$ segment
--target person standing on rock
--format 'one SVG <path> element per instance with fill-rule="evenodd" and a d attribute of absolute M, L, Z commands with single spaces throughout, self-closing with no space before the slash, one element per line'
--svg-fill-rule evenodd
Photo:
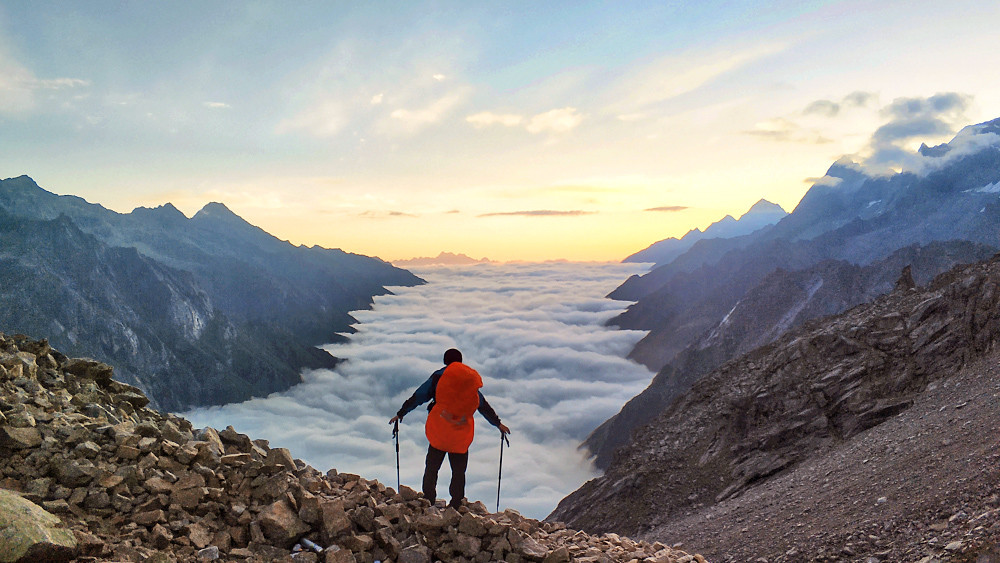
<path fill-rule="evenodd" d="M 423 496 L 434 505 L 439 470 L 447 453 L 452 472 L 449 492 L 451 496 L 450 507 L 459 508 L 465 495 L 465 474 L 468 462 L 468 451 L 474 437 L 474 414 L 478 410 L 488 422 L 495 426 L 505 435 L 511 432 L 504 424 L 479 390 L 483 385 L 481 376 L 472 368 L 462 363 L 462 353 L 453 347 L 444 353 L 444 367 L 434 372 L 403 404 L 388 424 L 394 424 L 402 420 L 405 415 L 423 403 L 430 401 L 429 412 L 425 425 L 425 431 L 429 444 L 422 484 Z"/>

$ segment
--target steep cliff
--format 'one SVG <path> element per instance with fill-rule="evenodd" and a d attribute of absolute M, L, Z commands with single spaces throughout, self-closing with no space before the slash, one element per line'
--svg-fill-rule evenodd
<path fill-rule="evenodd" d="M 996 248 L 966 241 L 952 241 L 905 247 L 882 260 L 863 266 L 840 260 L 827 260 L 801 270 L 790 271 L 779 268 L 766 276 L 759 284 L 747 291 L 716 325 L 706 330 L 659 371 L 646 389 L 623 406 L 619 412 L 592 432 L 583 445 L 595 456 L 595 464 L 602 469 L 607 468 L 617 449 L 629 441 L 632 431 L 653 419 L 703 375 L 727 361 L 773 341 L 789 330 L 810 320 L 842 312 L 853 306 L 869 301 L 892 290 L 901 270 L 908 266 L 916 283 L 927 283 L 936 275 L 956 265 L 977 262 L 988 258 L 996 252 Z"/>
<path fill-rule="evenodd" d="M 744 495 L 749 495 L 779 478 L 786 487 L 795 482 L 795 472 L 827 458 L 828 466 L 852 477 L 853 487 L 840 487 L 843 494 L 859 494 L 879 484 L 863 476 L 875 467 L 839 466 L 836 459 L 861 446 L 872 428 L 907 415 L 908 410 L 931 392 L 965 378 L 977 382 L 968 392 L 969 400 L 995 396 L 996 380 L 981 359 L 995 358 L 1000 335 L 1000 257 L 990 261 L 953 269 L 922 288 L 907 288 L 906 280 L 892 293 L 836 316 L 810 321 L 765 346 L 726 363 L 700 379 L 647 426 L 642 427 L 618 453 L 607 472 L 564 499 L 550 517 L 593 532 L 650 533 Z M 924 487 L 939 486 L 970 464 L 985 464 L 1000 446 L 995 436 L 968 436 L 968 427 L 925 427 L 926 409 L 907 421 L 918 429 L 910 446 L 921 450 L 949 445 L 954 440 L 977 441 L 976 457 L 967 459 L 959 455 L 919 472 Z M 925 520 L 937 514 L 939 497 L 921 494 L 918 487 L 901 497 Z M 1000 472 L 988 471 L 974 487 L 987 497 L 1000 486 Z M 773 537 L 789 536 L 788 519 L 768 525 Z M 985 412 L 972 411 L 968 424 L 991 425 Z M 750 522 L 767 507 L 746 508 L 742 518 Z M 970 494 L 964 479 L 954 484 L 956 496 Z M 822 526 L 825 512 L 817 506 L 818 514 L 808 520 Z M 729 544 L 738 542 L 739 530 L 727 529 Z M 921 432 L 944 441 L 924 444 Z M 952 407 L 945 402 L 938 411 Z"/>
<path fill-rule="evenodd" d="M 57 196 L 39 188 L 29 177 L 0 180 L 0 257 L 6 266 L 0 272 L 0 325 L 6 330 L 49 334 L 54 344 L 72 354 L 105 357 L 118 368 L 121 378 L 144 389 L 158 407 L 174 410 L 237 401 L 282 390 L 298 382 L 302 368 L 332 367 L 336 360 L 316 346 L 339 340 L 354 321 L 348 312 L 370 306 L 373 296 L 387 293 L 386 286 L 422 283 L 417 277 L 380 260 L 317 247 L 295 247 L 247 223 L 220 204 L 209 204 L 190 220 L 170 205 L 120 214 L 71 196 Z"/>

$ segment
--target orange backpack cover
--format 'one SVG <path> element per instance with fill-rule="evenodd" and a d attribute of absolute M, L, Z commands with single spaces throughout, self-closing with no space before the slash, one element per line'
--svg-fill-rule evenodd
<path fill-rule="evenodd" d="M 459 362 L 453 362 L 446 367 L 437 384 L 435 395 L 435 403 L 428 416 L 425 426 L 425 433 L 431 445 L 436 449 L 452 453 L 466 453 L 473 440 L 474 434 L 474 415 L 479 405 L 479 390 L 483 385 L 481 377 L 473 368 Z"/>

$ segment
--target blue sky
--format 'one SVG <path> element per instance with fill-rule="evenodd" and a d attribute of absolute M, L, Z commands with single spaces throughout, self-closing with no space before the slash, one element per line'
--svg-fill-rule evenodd
<path fill-rule="evenodd" d="M 943 141 L 964 124 L 1000 117 L 1000 93 L 991 71 L 1000 63 L 1000 10 L 994 2 L 615 2 L 515 3 L 42 2 L 0 2 L 0 178 L 28 174 L 50 191 L 79 195 L 119 211 L 171 202 L 190 215 L 209 201 L 222 201 L 245 218 L 282 238 L 396 259 L 448 251 L 500 259 L 619 259 L 655 241 L 745 210 L 762 196 L 791 209 L 814 179 L 843 154 L 863 161 L 876 151 L 874 132 L 894 119 L 893 103 L 954 93 L 962 102 L 933 117 L 946 124 L 925 135 L 898 139 L 898 148 Z M 649 209 L 684 208 L 667 214 Z"/>

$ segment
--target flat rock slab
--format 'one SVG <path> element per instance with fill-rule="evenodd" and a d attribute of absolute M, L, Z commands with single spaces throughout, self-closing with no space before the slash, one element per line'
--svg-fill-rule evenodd
<path fill-rule="evenodd" d="M 31 502 L 10 491 L 0 489 L 0 563 L 36 561 L 69 561 L 75 557 L 77 550 L 77 543 L 72 531 L 58 527 L 61 523 L 60 519 Z"/>

